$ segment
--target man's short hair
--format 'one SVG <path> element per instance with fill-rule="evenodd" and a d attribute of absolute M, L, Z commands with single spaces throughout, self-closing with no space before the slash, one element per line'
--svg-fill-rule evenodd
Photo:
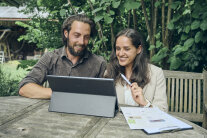
<path fill-rule="evenodd" d="M 62 28 L 62 40 L 64 45 L 67 46 L 67 39 L 64 34 L 64 30 L 68 30 L 66 31 L 70 32 L 72 23 L 75 21 L 78 21 L 89 24 L 91 29 L 90 37 L 94 37 L 96 35 L 97 31 L 95 27 L 95 23 L 94 20 L 90 19 L 88 16 L 81 14 L 76 14 L 78 15 L 73 15 L 69 17 L 66 19 L 65 20 L 63 23 Z"/>

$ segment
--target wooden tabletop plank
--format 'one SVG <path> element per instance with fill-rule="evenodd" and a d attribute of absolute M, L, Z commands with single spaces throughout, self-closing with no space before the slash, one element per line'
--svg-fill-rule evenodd
<path fill-rule="evenodd" d="M 18 99 L 18 96 L 11 101 L 12 105 L 20 103 L 22 108 L 18 107 L 18 111 L 13 111 L 13 113 L 18 114 L 13 119 L 6 122 L 0 126 L 0 137 L 7 137 L 11 138 L 22 137 L 40 137 L 49 138 L 64 137 L 75 138 L 73 137 L 82 138 L 94 137 L 101 138 L 112 137 L 116 138 L 129 137 L 139 137 L 162 138 L 166 137 L 170 138 L 179 137 L 186 138 L 193 137 L 191 138 L 207 137 L 207 131 L 199 126 L 181 118 L 177 118 L 194 127 L 194 129 L 190 130 L 185 130 L 176 132 L 166 133 L 151 135 L 147 135 L 144 131 L 140 130 L 131 130 L 128 125 L 122 113 L 120 112 L 113 118 L 109 118 L 83 115 L 71 114 L 52 112 L 48 112 L 49 102 L 44 102 L 41 104 L 39 103 L 45 100 L 38 100 L 23 98 Z M 10 97 L 4 97 L 5 99 L 0 101 L 0 108 L 5 110 L 3 112 L 10 111 L 3 107 L 2 106 L 4 102 L 8 99 L 13 99 Z M 32 107 L 32 108 L 26 112 L 22 109 L 28 109 Z M 0 119 L 5 119 L 5 117 L 1 117 Z M 7 112 L 11 115 L 12 112 Z M 26 102 L 23 105 L 22 102 Z"/>

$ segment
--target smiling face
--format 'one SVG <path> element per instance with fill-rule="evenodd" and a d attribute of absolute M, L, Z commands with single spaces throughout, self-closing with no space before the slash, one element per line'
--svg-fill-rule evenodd
<path fill-rule="evenodd" d="M 90 37 L 91 29 L 89 24 L 82 22 L 78 21 L 74 21 L 71 26 L 71 29 L 68 36 L 68 31 L 66 30 L 64 30 L 64 34 L 67 39 L 68 37 L 68 46 L 67 46 L 70 53 L 71 54 L 74 56 L 81 56 L 83 55 L 86 48 L 88 44 Z"/>
<path fill-rule="evenodd" d="M 132 44 L 131 39 L 125 36 L 119 36 L 116 41 L 116 55 L 118 59 L 120 65 L 131 69 L 133 65 L 134 59 L 136 58 L 137 54 L 139 54 L 141 51 L 141 46 L 140 46 L 137 48 Z"/>

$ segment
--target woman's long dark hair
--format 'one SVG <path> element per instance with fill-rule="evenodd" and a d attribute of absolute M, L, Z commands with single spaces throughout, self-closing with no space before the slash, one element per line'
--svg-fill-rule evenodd
<path fill-rule="evenodd" d="M 107 67 L 107 74 L 104 76 L 108 78 L 112 78 L 116 81 L 115 82 L 120 79 L 123 86 L 124 82 L 123 80 L 120 76 L 120 72 L 121 73 L 125 74 L 125 67 L 119 65 L 118 58 L 117 60 L 116 53 L 116 42 L 117 38 L 121 36 L 125 36 L 131 39 L 132 44 L 137 48 L 141 45 L 142 46 L 141 51 L 136 57 L 135 57 L 133 66 L 132 67 L 132 74 L 130 78 L 130 81 L 133 82 L 137 82 L 139 86 L 143 88 L 149 81 L 149 77 L 148 60 L 144 51 L 144 43 L 141 35 L 140 34 L 140 33 L 133 29 L 124 29 L 117 34 L 115 38 L 115 41 L 110 58 L 109 63 Z"/>

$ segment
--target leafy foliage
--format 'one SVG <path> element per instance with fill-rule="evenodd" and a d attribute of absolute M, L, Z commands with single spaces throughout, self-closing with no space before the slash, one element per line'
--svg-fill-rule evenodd
<path fill-rule="evenodd" d="M 10 74 L 5 74 L 2 70 L 0 65 L 0 96 L 17 96 L 18 94 L 18 88 L 19 80 L 12 79 L 10 78 Z"/>
<path fill-rule="evenodd" d="M 109 57 L 113 43 L 113 38 L 116 33 L 124 28 L 134 28 L 141 32 L 146 36 L 149 36 L 146 25 L 146 21 L 143 14 L 141 3 L 139 0 L 82 0 L 78 1 L 72 0 L 70 5 L 65 1 L 59 0 L 55 1 L 49 0 L 40 0 L 34 1 L 30 0 L 25 2 L 26 8 L 23 12 L 28 13 L 36 13 L 30 22 L 17 22 L 17 24 L 26 28 L 27 28 L 27 33 L 19 38 L 19 40 L 25 40 L 36 43 L 39 48 L 57 48 L 62 46 L 61 39 L 61 32 L 60 28 L 64 19 L 70 15 L 77 13 L 83 13 L 94 19 L 96 23 L 101 25 L 100 28 L 97 24 L 97 29 L 103 33 L 101 37 L 97 35 L 95 39 L 89 43 L 89 47 L 93 53 L 104 56 L 107 60 Z M 207 11 L 206 12 L 207 3 L 200 0 L 185 0 L 187 1 L 176 0 L 171 4 L 172 12 L 172 17 L 167 26 L 169 30 L 168 41 L 169 45 L 168 48 L 162 40 L 162 29 L 161 12 L 162 4 L 161 0 L 155 1 L 149 0 L 145 0 L 146 10 L 149 20 L 153 18 L 153 12 L 151 3 L 154 2 L 154 7 L 158 8 L 158 14 L 154 45 L 150 45 L 148 40 L 147 43 L 148 54 L 151 50 L 155 51 L 154 55 L 151 59 L 152 63 L 156 64 L 166 69 L 203 72 L 201 71 L 207 68 L 207 56 L 205 56 L 207 53 Z M 137 20 L 135 23 L 132 15 L 136 16 Z M 168 3 L 166 2 L 165 8 L 167 9 Z M 167 17 L 167 11 L 166 9 L 165 14 Z M 41 16 L 42 15 L 47 15 L 47 17 Z M 137 26 L 134 26 L 136 22 Z"/>
<path fill-rule="evenodd" d="M 205 10 L 207 7 L 207 3 L 204 2 L 200 0 L 198 1 L 191 0 L 184 3 L 180 3 L 179 6 L 184 8 L 177 8 L 175 12 L 174 18 L 171 21 L 172 25 L 173 23 L 175 27 L 170 29 L 176 34 L 177 40 L 176 46 L 174 46 L 171 52 L 171 58 L 169 59 L 170 65 L 170 69 L 176 70 L 197 71 L 201 72 L 203 68 L 205 68 L 206 67 L 207 59 L 205 55 L 207 54 L 207 49 L 206 45 L 207 39 L 207 29 L 206 24 L 207 11 Z M 180 15 L 185 15 L 181 17 Z M 182 39 L 177 39 L 180 37 Z"/>
<path fill-rule="evenodd" d="M 31 68 L 36 64 L 38 60 L 20 60 L 22 61 L 18 61 L 21 63 L 17 65 L 17 70 L 20 68 L 25 69 L 27 71 L 31 71 Z"/>

